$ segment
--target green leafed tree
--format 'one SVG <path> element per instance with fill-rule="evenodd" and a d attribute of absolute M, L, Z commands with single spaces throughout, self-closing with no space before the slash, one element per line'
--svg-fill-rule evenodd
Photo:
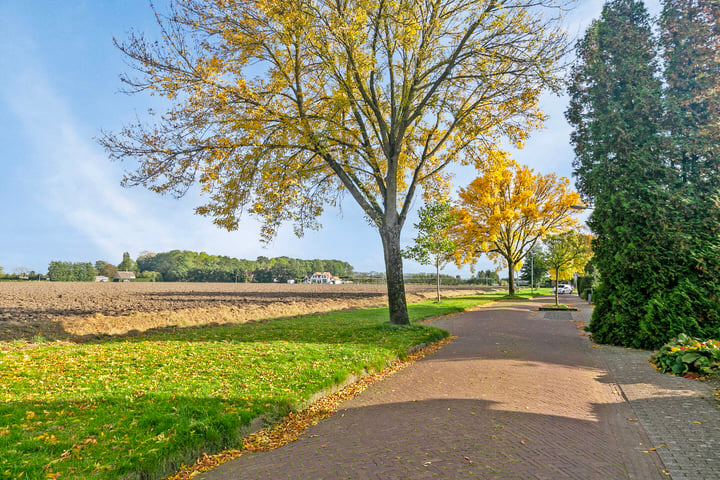
<path fill-rule="evenodd" d="M 542 251 L 542 248 L 540 244 L 536 244 L 528 253 L 526 256 L 520 271 L 520 279 L 527 282 L 531 285 L 532 288 L 537 288 L 538 285 L 548 278 L 548 266 L 545 264 L 541 255 Z"/>
<path fill-rule="evenodd" d="M 457 224 L 459 216 L 452 205 L 447 201 L 427 203 L 418 211 L 419 221 L 414 226 L 418 232 L 413 245 L 403 250 L 403 256 L 413 259 L 424 265 L 434 265 L 436 273 L 437 302 L 441 302 L 440 289 L 440 270 L 449 262 L 454 260 L 456 245 L 450 233 L 451 229 Z"/>
<path fill-rule="evenodd" d="M 109 263 L 101 260 L 95 261 L 95 269 L 98 274 L 109 278 L 113 278 L 117 275 L 118 269 L 115 265 Z"/>
<path fill-rule="evenodd" d="M 138 271 L 138 267 L 137 263 L 133 260 L 128 252 L 123 252 L 123 259 L 119 265 L 118 263 L 117 269 L 120 271 L 131 271 L 135 272 Z"/>
<path fill-rule="evenodd" d="M 642 326 L 650 300 L 655 294 L 677 281 L 675 245 L 678 241 L 677 229 L 678 207 L 672 197 L 673 171 L 666 156 L 667 142 L 663 122 L 662 89 L 657 60 L 657 45 L 648 14 L 642 2 L 633 0 L 612 0 L 605 4 L 601 17 L 590 25 L 585 36 L 577 43 L 577 59 L 572 69 L 569 91 L 571 101 L 566 115 L 573 128 L 571 139 L 575 152 L 574 168 L 579 192 L 595 206 L 588 223 L 595 236 L 593 247 L 601 282 L 592 300 L 596 305 L 589 327 L 595 340 L 599 342 L 649 348 L 662 344 L 664 337 L 654 335 Z"/>
<path fill-rule="evenodd" d="M 568 231 L 562 233 L 548 236 L 545 240 L 543 250 L 539 256 L 540 262 L 547 267 L 554 280 L 555 292 L 555 304 L 558 305 L 558 288 L 560 278 L 572 276 L 577 273 L 582 273 L 585 267 L 592 255 L 592 250 L 590 244 L 590 236 L 581 234 L 574 231 Z"/>
<path fill-rule="evenodd" d="M 191 185 L 198 183 L 208 202 L 195 210 L 226 229 L 236 229 L 243 210 L 262 219 L 262 238 L 269 241 L 283 222 L 293 223 L 297 234 L 318 226 L 317 219 L 327 204 L 335 205 L 347 194 L 357 203 L 379 234 L 383 246 L 391 324 L 408 324 L 399 236 L 418 191 L 431 196 L 447 189 L 446 167 L 454 162 L 480 165 L 496 152 L 501 137 L 518 146 L 544 118 L 538 107 L 538 97 L 545 88 L 556 89 L 559 84 L 555 69 L 564 49 L 564 37 L 553 17 L 564 0 L 454 0 L 422 2 L 411 0 L 355 0 L 340 2 L 324 0 L 186 0 L 174 3 L 168 15 L 157 15 L 163 36 L 156 42 L 139 34 L 118 46 L 139 74 L 124 78 L 130 92 L 148 91 L 166 98 L 174 105 L 154 122 L 129 126 L 117 134 L 106 133 L 101 141 L 114 159 L 136 158 L 139 166 L 125 178 L 125 185 L 141 185 L 160 193 L 184 194 Z"/>
<path fill-rule="evenodd" d="M 94 281 L 96 271 L 91 262 L 73 262 L 53 261 L 49 264 L 48 271 L 48 276 L 51 281 L 65 281 L 88 282 Z"/>
<path fill-rule="evenodd" d="M 482 270 L 477 272 L 476 276 L 472 279 L 479 284 L 487 286 L 494 285 L 500 285 L 500 279 L 497 271 L 492 270 L 488 269 L 489 270 Z"/>

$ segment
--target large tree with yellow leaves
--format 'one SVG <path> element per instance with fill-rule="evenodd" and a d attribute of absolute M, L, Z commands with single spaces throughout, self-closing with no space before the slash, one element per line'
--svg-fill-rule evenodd
<path fill-rule="evenodd" d="M 474 264 L 483 253 L 491 259 L 500 261 L 502 266 L 508 268 L 509 294 L 515 295 L 513 273 L 522 266 L 522 260 L 533 247 L 547 235 L 564 231 L 576 225 L 573 206 L 580 203 L 580 195 L 569 188 L 569 180 L 563 177 L 558 178 L 556 174 L 539 174 L 529 167 L 499 161 L 459 192 L 460 222 L 455 230 L 456 244 L 460 247 L 456 252 L 457 264 L 469 263 Z"/>
<path fill-rule="evenodd" d="M 391 323 L 408 324 L 399 236 L 418 190 L 430 196 L 447 188 L 446 166 L 454 162 L 480 165 L 495 152 L 501 136 L 518 145 L 544 118 L 538 107 L 538 95 L 546 88 L 557 89 L 556 65 L 565 48 L 565 39 L 552 16 L 561 0 L 177 0 L 166 15 L 157 14 L 163 37 L 156 42 L 136 34 L 118 45 L 139 75 L 123 77 L 131 92 L 147 91 L 167 98 L 174 105 L 156 121 L 130 125 L 117 134 L 105 133 L 101 141 L 114 159 L 136 158 L 140 165 L 124 179 L 126 185 L 142 185 L 156 192 L 180 195 L 197 182 L 209 201 L 195 210 L 223 228 L 236 229 L 243 210 L 262 219 L 264 240 L 272 239 L 282 222 L 292 222 L 299 236 L 307 228 L 318 228 L 317 219 L 326 204 L 334 205 L 349 193 L 379 232 L 384 249 Z"/>

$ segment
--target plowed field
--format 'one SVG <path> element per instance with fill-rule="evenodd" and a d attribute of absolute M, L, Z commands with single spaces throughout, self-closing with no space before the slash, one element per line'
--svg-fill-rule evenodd
<path fill-rule="evenodd" d="M 382 285 L 229 284 L 225 283 L 62 283 L 40 282 L 0 282 L 0 341 L 31 339 L 39 335 L 48 339 L 88 340 L 103 335 L 126 335 L 154 329 L 210 324 L 241 323 L 281 317 L 386 304 L 386 287 Z M 432 285 L 408 285 L 406 289 L 409 303 L 433 298 L 435 290 Z M 442 292 L 445 296 L 468 295 L 481 291 L 478 287 L 445 287 Z"/>

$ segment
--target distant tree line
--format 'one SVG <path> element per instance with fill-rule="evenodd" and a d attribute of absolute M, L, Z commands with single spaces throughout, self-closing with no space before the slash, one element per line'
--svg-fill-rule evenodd
<path fill-rule="evenodd" d="M 498 271 L 490 270 L 489 269 L 484 271 L 478 271 L 474 277 L 469 280 L 469 283 L 474 284 L 490 286 L 493 285 L 501 285 L 501 281 L 497 272 Z"/>
<path fill-rule="evenodd" d="M 174 250 L 169 252 L 141 254 L 136 263 L 138 272 L 157 272 L 162 281 L 211 282 L 246 282 L 250 281 L 262 283 L 283 282 L 290 280 L 300 281 L 314 272 L 328 272 L 337 277 L 346 278 L 353 276 L 353 266 L 346 262 L 337 260 L 306 260 L 284 257 L 271 258 L 260 256 L 255 261 L 181 250 Z"/>
<path fill-rule="evenodd" d="M 284 283 L 290 280 L 300 281 L 316 272 L 328 272 L 337 277 L 348 279 L 353 277 L 354 271 L 352 265 L 346 262 L 337 260 L 306 260 L 284 257 L 270 258 L 261 256 L 254 260 L 247 260 L 190 251 L 173 250 L 169 252 L 158 253 L 144 252 L 134 261 L 126 251 L 121 263 L 117 265 L 99 259 L 96 263 L 84 262 L 53 261 L 49 264 L 47 276 L 19 267 L 13 274 L 7 274 L 0 266 L 0 280 L 23 280 L 43 278 L 47 277 L 50 281 L 68 281 L 91 282 L 98 276 L 115 279 L 119 271 L 130 271 L 134 273 L 137 281 L 200 282 L 254 282 L 265 283 L 280 282 Z"/>
<path fill-rule="evenodd" d="M 17 267 L 11 272 L 5 272 L 3 267 L 0 266 L 0 280 L 6 281 L 25 280 L 35 279 L 36 280 L 43 278 L 44 274 L 40 273 L 23 266 Z"/>
<path fill-rule="evenodd" d="M 51 281 L 70 281 L 87 282 L 94 281 L 96 274 L 93 264 L 89 262 L 75 262 L 53 261 L 49 264 L 48 275 Z"/>

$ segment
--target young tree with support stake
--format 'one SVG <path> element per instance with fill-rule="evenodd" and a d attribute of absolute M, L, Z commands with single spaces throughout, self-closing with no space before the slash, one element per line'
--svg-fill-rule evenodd
<path fill-rule="evenodd" d="M 544 243 L 545 249 L 540 255 L 542 262 L 549 267 L 551 275 L 555 278 L 555 305 L 559 304 L 558 299 L 559 281 L 560 275 L 569 275 L 582 272 L 592 255 L 591 245 L 591 235 L 585 235 L 572 231 L 566 232 L 549 236 Z"/>
<path fill-rule="evenodd" d="M 413 259 L 424 265 L 435 265 L 436 271 L 437 303 L 441 302 L 440 289 L 440 269 L 454 259 L 456 246 L 450 235 L 450 231 L 458 221 L 459 215 L 448 201 L 436 202 L 424 205 L 419 211 L 419 222 L 413 226 L 418 230 L 418 235 L 414 240 L 414 244 L 403 251 L 403 256 Z"/>
<path fill-rule="evenodd" d="M 217 225 L 231 230 L 238 228 L 239 217 L 245 210 L 263 220 L 262 239 L 271 240 L 282 222 L 292 222 L 299 236 L 308 228 L 318 228 L 317 220 L 326 204 L 334 205 L 348 193 L 377 229 L 383 244 L 391 324 L 409 324 L 404 288 L 400 234 L 418 190 L 430 197 L 445 188 L 447 166 L 455 162 L 482 166 L 487 158 L 497 154 L 497 142 L 502 136 L 518 146 L 544 118 L 537 105 L 541 91 L 560 87 L 556 67 L 565 49 L 565 38 L 554 19 L 542 17 L 566 0 L 358 0 L 342 2 L 323 0 L 185 0 L 172 3 L 168 16 L 157 15 L 163 36 L 158 43 L 136 35 L 117 45 L 140 75 L 123 78 L 130 92 L 150 91 L 175 103 L 154 125 L 133 124 L 117 134 L 105 133 L 101 140 L 113 159 L 139 159 L 139 167 L 125 176 L 124 185 L 142 185 L 156 192 L 182 195 L 196 182 L 209 200 L 195 212 L 212 217 Z"/>

